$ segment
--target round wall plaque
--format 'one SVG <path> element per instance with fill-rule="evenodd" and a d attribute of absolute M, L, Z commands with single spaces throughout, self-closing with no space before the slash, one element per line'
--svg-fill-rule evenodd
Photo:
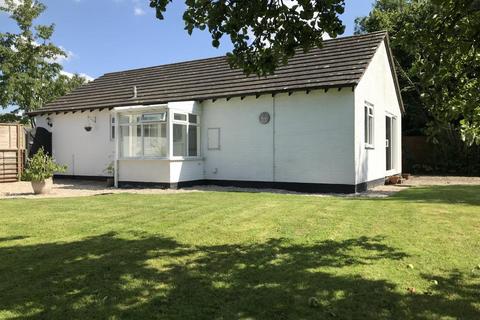
<path fill-rule="evenodd" d="M 262 112 L 259 117 L 259 119 L 260 123 L 266 125 L 264 124 L 268 124 L 270 122 L 270 118 L 271 118 L 269 113 L 267 112 Z"/>

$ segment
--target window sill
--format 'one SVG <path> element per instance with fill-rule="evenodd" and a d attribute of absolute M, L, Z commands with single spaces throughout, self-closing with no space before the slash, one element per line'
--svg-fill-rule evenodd
<path fill-rule="evenodd" d="M 199 156 L 197 157 L 172 157 L 167 160 L 172 161 L 174 162 L 177 161 L 197 161 L 202 160 L 203 162 L 203 157 Z"/>
<path fill-rule="evenodd" d="M 165 157 L 131 157 L 129 158 L 120 158 L 117 160 L 122 161 L 134 161 L 138 160 L 143 161 L 167 161 L 171 162 L 190 161 L 203 161 L 203 157 L 170 157 L 172 158 Z"/>

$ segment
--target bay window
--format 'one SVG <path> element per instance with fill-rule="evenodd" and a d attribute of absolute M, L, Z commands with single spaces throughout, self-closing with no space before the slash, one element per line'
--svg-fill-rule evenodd
<path fill-rule="evenodd" d="M 121 114 L 119 117 L 119 123 L 120 133 L 119 137 L 120 157 L 125 158 L 156 157 L 167 157 L 167 131 L 166 112 L 161 113 L 141 114 Z"/>
<path fill-rule="evenodd" d="M 199 156 L 199 119 L 198 115 L 173 111 L 169 110 L 172 114 L 169 118 L 167 112 L 133 113 L 120 113 L 118 117 L 118 127 L 119 132 L 118 137 L 119 157 L 123 159 L 130 158 L 168 158 L 169 156 L 178 157 L 195 157 Z M 169 126 L 171 126 L 171 137 L 169 137 Z"/>

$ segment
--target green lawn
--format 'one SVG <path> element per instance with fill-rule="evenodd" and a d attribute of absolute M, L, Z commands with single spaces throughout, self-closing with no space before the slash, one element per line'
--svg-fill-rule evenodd
<path fill-rule="evenodd" d="M 107 195 L 84 198 L 0 201 L 0 318 L 33 319 L 372 319 L 480 319 L 480 186 L 449 186 L 411 189 L 386 199 L 323 197 L 261 193 L 223 193 L 217 192 L 162 195 Z M 312 296 L 320 304 L 316 307 L 308 306 Z M 409 292 L 408 288 L 415 288 L 415 293 Z"/>

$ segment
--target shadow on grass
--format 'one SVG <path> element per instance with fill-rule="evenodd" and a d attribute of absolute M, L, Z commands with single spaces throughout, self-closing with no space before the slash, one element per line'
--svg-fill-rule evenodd
<path fill-rule="evenodd" d="M 273 239 L 263 244 L 203 246 L 188 247 L 165 237 L 145 237 L 131 240 L 120 238 L 112 233 L 76 242 L 4 247 L 0 249 L 0 318 L 2 313 L 17 319 L 101 319 L 110 318 L 133 319 L 326 319 L 388 319 L 458 317 L 464 319 L 474 319 L 478 311 L 472 305 L 478 298 L 478 288 L 466 288 L 460 278 L 445 279 L 450 285 L 431 295 L 406 295 L 388 280 L 371 280 L 341 270 L 363 264 L 373 264 L 385 260 L 401 261 L 407 254 L 384 244 L 382 237 L 350 239 L 343 241 L 329 241 L 306 245 L 293 244 L 284 239 Z M 320 306 L 316 308 L 309 307 L 308 299 L 313 296 L 318 299 Z M 445 296 L 443 290 L 456 292 L 454 297 Z"/>
<path fill-rule="evenodd" d="M 395 194 L 386 199 L 397 200 L 402 200 L 410 202 L 440 203 L 453 204 L 464 204 L 480 206 L 480 185 L 451 185 L 447 186 L 440 186 L 418 187 L 411 188 Z"/>
<path fill-rule="evenodd" d="M 0 238 L 0 242 L 4 242 L 18 240 L 22 240 L 27 238 L 29 237 L 23 236 L 13 236 L 9 237 L 4 237 Z"/>

